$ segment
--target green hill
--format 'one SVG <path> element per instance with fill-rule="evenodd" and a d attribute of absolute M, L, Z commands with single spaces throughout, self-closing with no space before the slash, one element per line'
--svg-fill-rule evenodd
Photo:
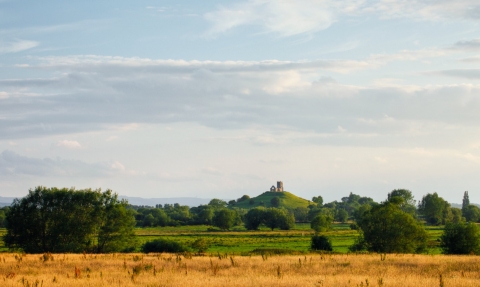
<path fill-rule="evenodd" d="M 294 209 L 298 207 L 307 207 L 312 204 L 316 205 L 314 202 L 301 198 L 287 191 L 281 192 L 275 192 L 267 191 L 256 197 L 254 197 L 249 200 L 238 202 L 233 207 L 249 209 L 260 206 L 271 207 L 271 200 L 275 197 L 279 198 L 280 203 L 278 207 L 283 207 L 289 209 Z M 251 202 L 253 199 L 253 205 Z"/>

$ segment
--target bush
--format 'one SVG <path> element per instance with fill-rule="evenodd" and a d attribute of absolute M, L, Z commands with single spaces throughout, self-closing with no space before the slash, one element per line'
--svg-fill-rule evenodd
<path fill-rule="evenodd" d="M 204 238 L 200 238 L 198 239 L 192 243 L 191 247 L 201 253 L 205 252 L 210 246 L 207 240 L 203 239 Z"/>
<path fill-rule="evenodd" d="M 142 247 L 142 252 L 147 253 L 177 253 L 186 252 L 190 251 L 188 247 L 183 244 L 174 241 L 163 239 L 155 239 L 157 240 L 150 241 L 145 243 Z"/>
<path fill-rule="evenodd" d="M 479 230 L 477 226 L 473 223 L 462 223 L 448 223 L 445 227 L 444 233 L 441 237 L 441 242 L 440 246 L 445 254 L 479 254 L 480 250 L 480 245 Z"/>
<path fill-rule="evenodd" d="M 331 242 L 328 237 L 321 235 L 315 235 L 312 237 L 311 244 L 311 250 L 316 250 L 333 251 Z"/>
<path fill-rule="evenodd" d="M 318 215 L 312 219 L 311 224 L 311 228 L 317 232 L 324 232 L 330 230 L 333 219 L 332 216 L 320 214 L 322 215 Z"/>

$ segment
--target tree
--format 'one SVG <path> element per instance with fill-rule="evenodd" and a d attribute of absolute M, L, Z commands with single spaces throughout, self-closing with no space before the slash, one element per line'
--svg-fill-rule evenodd
<path fill-rule="evenodd" d="M 274 207 L 279 207 L 280 203 L 280 199 L 277 197 L 273 197 L 270 202 L 271 206 Z"/>
<path fill-rule="evenodd" d="M 344 209 L 338 209 L 335 216 L 335 220 L 339 222 L 344 223 L 348 220 L 348 212 Z"/>
<path fill-rule="evenodd" d="M 238 201 L 236 202 L 240 202 L 250 200 L 250 196 L 246 195 L 244 195 L 236 200 Z"/>
<path fill-rule="evenodd" d="M 470 205 L 469 194 L 468 196 L 468 191 L 465 191 L 464 194 L 462 202 L 462 212 L 465 212 L 467 207 Z"/>
<path fill-rule="evenodd" d="M 332 225 L 333 217 L 324 214 L 320 214 L 313 218 L 311 222 L 311 228 L 317 232 L 324 232 L 330 230 Z"/>
<path fill-rule="evenodd" d="M 265 222 L 266 213 L 266 209 L 262 207 L 257 207 L 259 208 L 254 208 L 249 210 L 245 216 L 244 220 L 245 226 L 248 230 L 257 230 L 261 224 Z"/>
<path fill-rule="evenodd" d="M 442 198 L 441 199 L 436 192 L 432 194 L 428 194 L 424 196 L 419 204 L 418 209 L 419 213 L 422 214 L 427 223 L 433 225 L 437 225 L 444 224 L 449 221 L 451 221 L 453 216 L 450 209 L 450 204 Z"/>
<path fill-rule="evenodd" d="M 480 239 L 479 228 L 473 222 L 467 223 L 461 222 L 459 223 L 448 223 L 445 227 L 443 235 L 441 237 L 441 242 L 440 246 L 445 254 L 480 254 Z"/>
<path fill-rule="evenodd" d="M 413 195 L 411 191 L 406 189 L 396 189 L 389 193 L 388 192 L 387 199 L 388 201 L 392 200 L 395 197 L 399 197 L 403 199 L 403 203 L 401 205 L 400 203 L 400 208 L 404 211 L 414 216 L 416 212 L 416 202 Z"/>
<path fill-rule="evenodd" d="M 463 214 L 467 222 L 476 222 L 480 221 L 480 208 L 479 208 L 476 206 L 472 205 L 468 205 L 463 211 Z"/>
<path fill-rule="evenodd" d="M 312 236 L 311 243 L 311 250 L 315 250 L 332 251 L 332 244 L 329 238 L 325 236 L 316 234 Z"/>
<path fill-rule="evenodd" d="M 286 210 L 285 209 L 273 208 L 269 208 L 266 210 L 265 217 L 265 225 L 273 230 L 275 228 L 279 228 L 283 230 L 288 230 L 294 227 L 295 223 L 295 219 L 293 215 Z"/>
<path fill-rule="evenodd" d="M 217 211 L 216 211 L 213 218 L 213 224 L 218 227 L 222 230 L 228 230 L 232 227 L 234 226 L 236 219 L 237 215 L 235 211 L 228 209 L 222 209 Z"/>
<path fill-rule="evenodd" d="M 309 209 L 304 207 L 298 207 L 293 210 L 293 211 L 296 222 L 307 222 L 308 220 L 308 213 Z"/>
<path fill-rule="evenodd" d="M 321 206 L 323 203 L 323 197 L 321 196 L 314 196 L 312 199 L 313 202 L 317 203 L 318 206 Z"/>
<path fill-rule="evenodd" d="M 412 215 L 403 211 L 398 205 L 388 201 L 380 205 L 372 207 L 372 209 L 364 213 L 361 220 L 358 223 L 363 233 L 363 238 L 369 250 L 381 253 L 406 253 L 421 252 L 426 248 L 427 236 L 425 231 L 422 225 L 414 219 Z"/>
<path fill-rule="evenodd" d="M 226 208 L 228 204 L 227 203 L 226 201 L 219 199 L 214 198 L 207 204 L 217 210 L 220 209 Z"/>
<path fill-rule="evenodd" d="M 466 218 L 462 217 L 462 210 L 458 208 L 451 208 L 452 214 L 453 216 L 452 221 L 453 223 L 457 223 L 464 222 Z"/>
<path fill-rule="evenodd" d="M 84 190 L 48 188 L 39 186 L 29 192 L 27 196 L 21 199 L 15 199 L 6 215 L 7 225 L 7 231 L 4 240 L 6 246 L 12 249 L 20 248 L 29 253 L 60 252 L 107 252 L 131 250 L 135 243 L 134 227 L 136 222 L 132 210 L 126 209 L 127 202 L 118 200 L 118 196 L 109 190 L 102 192 L 88 189 Z"/>

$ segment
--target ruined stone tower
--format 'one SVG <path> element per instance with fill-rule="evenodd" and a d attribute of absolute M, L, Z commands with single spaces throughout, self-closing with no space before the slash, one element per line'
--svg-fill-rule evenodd
<path fill-rule="evenodd" d="M 283 182 L 281 181 L 277 181 L 277 187 L 276 187 L 273 185 L 270 189 L 271 192 L 282 192 L 284 191 L 283 186 Z"/>
<path fill-rule="evenodd" d="M 277 189 L 276 191 L 278 192 L 282 192 L 284 191 L 283 188 L 283 182 L 281 181 L 277 181 L 277 186 L 276 190 Z"/>

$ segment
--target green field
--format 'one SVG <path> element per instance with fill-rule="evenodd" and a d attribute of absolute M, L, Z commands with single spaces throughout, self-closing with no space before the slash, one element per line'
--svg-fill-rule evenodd
<path fill-rule="evenodd" d="M 242 227 L 238 227 L 227 232 L 223 232 L 213 229 L 209 226 L 189 226 L 150 228 L 137 229 L 136 231 L 140 244 L 158 238 L 163 238 L 189 244 L 200 238 L 206 239 L 210 244 L 209 253 L 247 254 L 256 249 L 282 249 L 299 252 L 308 252 L 310 244 L 311 237 L 314 233 L 310 228 L 310 223 L 298 223 L 294 229 L 286 231 L 276 230 L 272 231 L 266 228 L 256 231 L 247 231 Z M 332 231 L 322 233 L 330 238 L 333 246 L 334 252 L 344 253 L 348 253 L 348 247 L 353 244 L 355 240 L 358 236 L 358 232 L 349 228 L 349 224 L 334 224 Z M 429 236 L 429 248 L 428 253 L 433 254 L 437 254 L 441 253 L 437 240 L 441 235 L 443 231 L 443 227 L 427 227 L 427 232 Z"/>
<path fill-rule="evenodd" d="M 295 229 L 286 231 L 278 230 L 272 231 L 266 227 L 258 231 L 248 231 L 243 227 L 238 227 L 234 228 L 230 231 L 224 232 L 207 225 L 170 227 L 140 228 L 136 229 L 139 247 L 144 243 L 159 238 L 163 238 L 189 244 L 200 238 L 206 239 L 209 243 L 210 247 L 207 252 L 210 253 L 249 254 L 256 249 L 282 249 L 291 252 L 308 252 L 311 237 L 313 234 L 309 223 L 297 223 Z M 348 247 L 353 244 L 359 232 L 349 229 L 349 224 L 334 224 L 332 231 L 322 233 L 330 238 L 333 246 L 334 252 L 344 253 L 348 253 Z M 441 235 L 443 231 L 443 227 L 426 227 L 429 238 L 429 254 L 437 254 L 441 253 L 437 240 Z M 4 246 L 2 241 L 0 241 L 0 251 L 4 252 L 8 251 Z M 5 235 L 5 229 L 0 229 L 0 236 Z"/>

